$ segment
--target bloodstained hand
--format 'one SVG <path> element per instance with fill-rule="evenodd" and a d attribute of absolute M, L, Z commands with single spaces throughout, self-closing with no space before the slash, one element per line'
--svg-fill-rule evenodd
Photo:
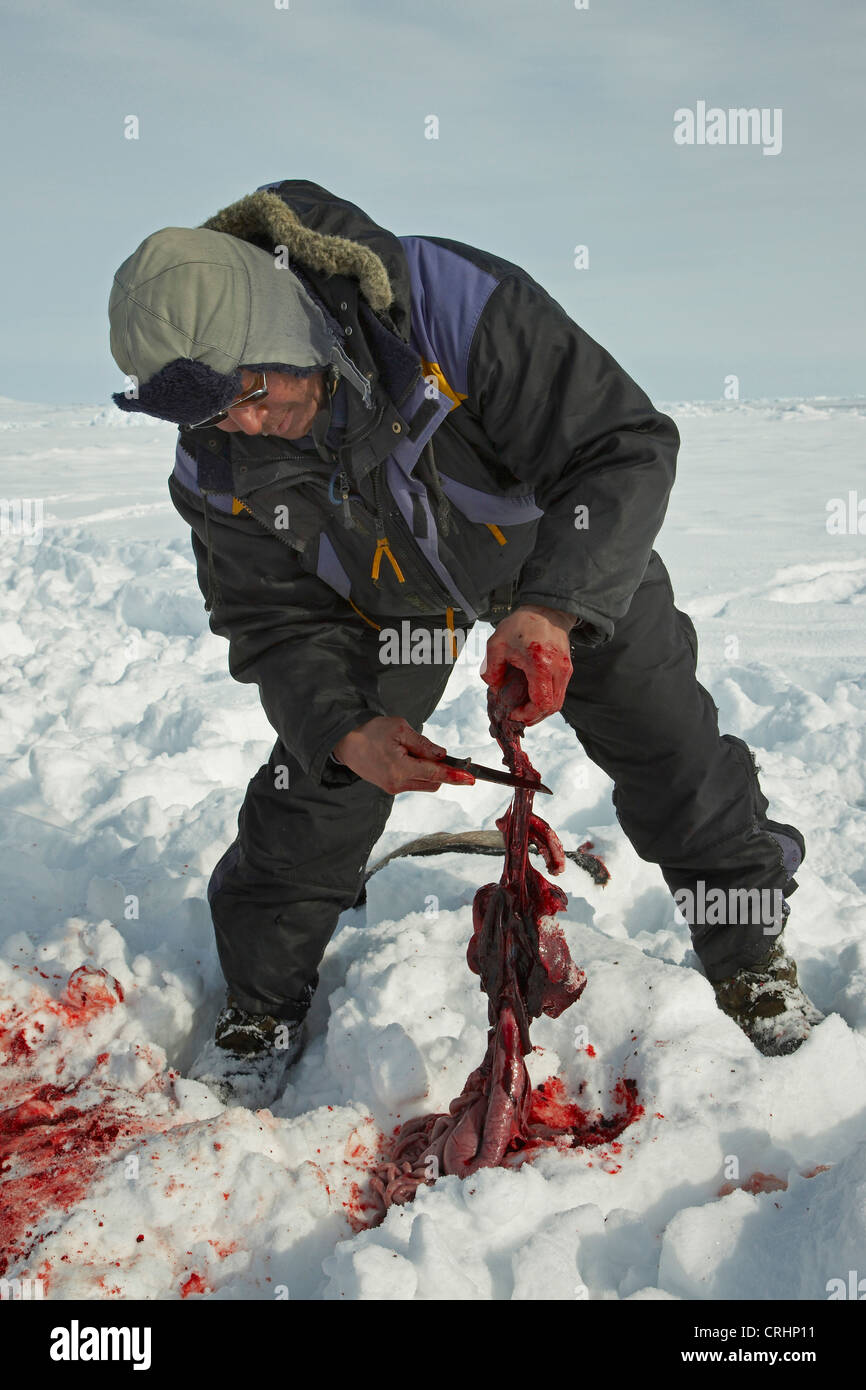
<path fill-rule="evenodd" d="M 493 689 L 501 689 L 508 676 L 510 668 L 516 668 L 525 674 L 528 693 L 527 701 L 513 711 L 512 717 L 525 725 L 533 725 L 561 709 L 573 669 L 570 656 L 569 632 L 576 622 L 574 615 L 542 607 L 524 606 L 516 609 L 500 622 L 487 644 L 486 656 L 481 669 L 482 679 Z"/>
<path fill-rule="evenodd" d="M 339 760 L 360 777 L 392 795 L 407 791 L 437 792 L 442 784 L 474 785 L 475 780 L 471 773 L 442 764 L 439 760 L 448 753 L 445 748 L 432 742 L 419 733 L 402 717 L 377 716 L 343 737 L 333 750 Z"/>

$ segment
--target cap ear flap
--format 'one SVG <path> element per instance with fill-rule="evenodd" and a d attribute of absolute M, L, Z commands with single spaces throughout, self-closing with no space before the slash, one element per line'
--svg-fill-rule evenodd
<path fill-rule="evenodd" d="M 113 393 L 112 400 L 123 411 L 144 413 L 179 425 L 205 419 L 225 409 L 242 391 L 242 377 L 239 369 L 229 373 L 221 373 L 202 362 L 186 358 L 177 358 L 162 368 L 145 383 L 138 387 L 136 394 L 130 396 L 123 392 Z"/>

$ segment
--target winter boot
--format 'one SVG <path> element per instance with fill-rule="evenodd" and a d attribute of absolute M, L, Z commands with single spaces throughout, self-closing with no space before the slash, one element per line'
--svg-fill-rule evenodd
<path fill-rule="evenodd" d="M 760 1052 L 766 1056 L 780 1056 L 792 1053 L 804 1042 L 814 1025 L 822 1021 L 824 1016 L 811 1002 L 797 983 L 797 964 L 786 954 L 781 939 L 777 937 L 765 960 L 752 967 L 740 969 L 733 977 L 713 983 L 719 1007 L 738 1024 Z"/>
<path fill-rule="evenodd" d="M 269 1015 L 254 1014 L 241 1009 L 228 994 L 226 1002 L 216 1021 L 214 1039 L 208 1042 L 191 1069 L 191 1077 L 204 1083 L 227 1105 L 237 1105 L 252 1109 L 268 1108 L 283 1092 L 287 1069 L 302 1055 L 306 1041 L 306 1020 L 282 1020 Z"/>

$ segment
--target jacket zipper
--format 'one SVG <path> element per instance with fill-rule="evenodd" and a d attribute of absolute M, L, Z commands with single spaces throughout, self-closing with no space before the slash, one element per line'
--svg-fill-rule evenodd
<path fill-rule="evenodd" d="M 439 604 L 444 597 L 446 610 L 454 607 L 454 597 L 441 582 L 426 557 L 417 545 L 396 503 L 394 509 L 388 512 L 389 521 L 395 522 L 399 539 L 404 543 L 400 554 L 410 557 L 412 563 L 405 565 L 407 569 L 414 570 L 415 582 L 419 590 L 419 596 L 430 595 L 430 581 L 433 586 L 432 593 L 434 601 Z M 376 502 L 377 522 L 381 527 L 381 531 L 377 528 L 377 535 L 384 535 L 383 480 L 378 469 L 373 481 Z"/>
<path fill-rule="evenodd" d="M 307 542 L 298 537 L 292 539 L 292 534 L 286 530 L 273 528 L 265 518 L 250 506 L 247 499 L 243 499 L 243 506 L 258 523 L 262 525 L 268 534 L 274 536 L 294 551 L 302 554 L 306 550 Z"/>
<path fill-rule="evenodd" d="M 388 512 L 389 519 L 395 522 L 402 543 L 401 554 L 405 568 L 411 573 L 420 597 L 432 598 L 435 605 L 440 605 L 444 599 L 444 608 L 454 607 L 454 597 L 442 584 L 426 557 L 418 548 L 396 504 L 394 509 Z M 375 523 L 378 555 L 390 550 L 385 530 L 384 519 L 385 510 L 383 490 L 384 482 L 379 464 L 371 478 L 375 504 L 372 512 L 361 499 L 361 505 Z M 271 534 L 275 535 L 290 548 L 302 554 L 308 543 L 297 538 L 294 542 L 287 532 L 272 529 L 270 523 L 250 508 L 248 500 L 254 493 L 272 485 L 267 483 L 260 488 L 255 488 L 241 500 L 256 520 Z M 292 487 L 308 482 L 324 483 L 322 476 L 319 472 L 301 474 L 285 485 Z M 345 525 L 345 515 L 348 510 L 351 519 L 347 493 L 343 489 L 343 484 L 349 484 L 344 470 L 339 476 L 343 514 L 340 520 Z M 277 457 L 273 462 L 294 461 L 290 455 Z M 398 564 L 395 571 L 400 575 L 400 568 Z"/>

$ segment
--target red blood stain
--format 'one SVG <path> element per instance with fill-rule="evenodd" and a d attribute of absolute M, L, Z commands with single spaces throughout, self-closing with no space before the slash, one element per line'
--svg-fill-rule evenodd
<path fill-rule="evenodd" d="M 739 1189 L 755 1195 L 777 1191 L 784 1191 L 788 1189 L 788 1180 L 774 1175 L 757 1171 L 742 1182 L 738 1184 L 727 1182 L 719 1189 L 718 1196 L 724 1197 Z M 822 1172 L 829 1171 L 831 1165 L 817 1165 L 811 1169 L 801 1174 L 803 1178 L 810 1179 Z"/>
<path fill-rule="evenodd" d="M 50 1083 L 40 1086 L 24 1101 L 0 1112 L 0 1174 L 4 1179 L 0 1193 L 0 1275 L 52 1232 L 46 1230 L 37 1233 L 55 1211 L 66 1211 L 82 1200 L 92 1179 L 122 1143 L 159 1125 L 157 1121 L 148 1122 L 106 1100 L 83 1109 L 72 1103 L 83 1081 L 63 1088 Z"/>
<path fill-rule="evenodd" d="M 753 1195 L 770 1192 L 788 1190 L 788 1181 L 775 1175 L 757 1171 L 737 1185 L 729 1182 L 722 1185 L 717 1194 L 721 1197 L 726 1196 L 738 1189 L 745 1191 Z"/>
<path fill-rule="evenodd" d="M 607 1119 L 597 1112 L 587 1111 L 568 1099 L 563 1081 L 559 1078 L 549 1078 L 532 1092 L 530 1107 L 530 1128 L 527 1147 L 538 1147 L 540 1143 L 554 1143 L 561 1148 L 564 1139 L 569 1147 L 577 1149 L 609 1145 L 614 1153 L 621 1152 L 622 1145 L 613 1143 L 624 1130 L 644 1115 L 644 1107 L 638 1102 L 636 1082 L 629 1079 L 620 1079 L 614 1087 L 612 1098 L 620 1107 L 619 1113 Z"/>
<path fill-rule="evenodd" d="M 85 1027 L 124 999 L 122 987 L 106 970 L 82 965 L 72 972 L 58 1000 L 35 988 L 27 1009 L 16 1008 L 0 1021 L 0 1042 L 5 1067 L 18 1061 L 21 1078 L 7 1094 L 6 1107 L 0 1115 L 0 1275 L 24 1259 L 61 1224 L 62 1214 L 83 1201 L 93 1180 L 136 1139 L 174 1126 L 175 1118 L 145 1116 L 133 1107 L 139 1096 L 119 1088 L 109 1088 L 98 1073 L 110 1056 L 100 1052 L 91 1073 L 65 1084 L 34 1084 L 35 1043 L 50 1049 L 42 1065 L 59 1075 L 67 1065 L 63 1056 L 55 1062 L 50 1050 L 59 1048 L 58 1040 L 41 1041 L 46 1026 L 37 1015 L 53 1015 L 62 1023 L 61 1039 L 67 1030 Z M 143 1089 L 163 1089 L 163 1079 L 155 1076 Z M 140 1055 L 147 1056 L 148 1049 L 135 1048 Z"/>
<path fill-rule="evenodd" d="M 378 1199 L 361 1185 L 361 1181 L 370 1169 L 383 1161 L 390 1146 L 383 1133 L 373 1126 L 371 1117 L 366 1118 L 372 1130 L 362 1139 L 356 1128 L 350 1132 L 343 1149 L 344 1157 L 312 1164 L 314 1172 L 330 1198 L 338 1198 L 352 1229 L 357 1232 L 375 1224 L 375 1217 L 378 1210 Z"/>
<path fill-rule="evenodd" d="M 370 1150 L 361 1138 L 356 1129 L 353 1129 L 348 1137 L 344 1150 L 344 1164 L 353 1161 L 357 1164 L 358 1160 L 367 1160 L 372 1156 Z"/>
<path fill-rule="evenodd" d="M 48 1005 L 49 1011 L 56 1013 L 71 1027 L 79 1027 L 95 1018 L 101 1013 L 123 1001 L 124 993 L 120 984 L 103 968 L 93 968 L 82 965 L 72 972 L 60 1000 Z"/>
<path fill-rule="evenodd" d="M 229 1243 L 220 1242 L 211 1238 L 208 1243 L 212 1246 L 219 1258 L 223 1259 L 236 1251 L 238 1247 L 236 1240 Z"/>
<path fill-rule="evenodd" d="M 354 1233 L 358 1233 L 375 1224 L 380 1217 L 380 1205 L 370 1194 L 366 1194 L 364 1190 L 357 1181 L 353 1181 L 350 1186 L 348 1199 L 342 1203 L 348 1221 Z"/>
<path fill-rule="evenodd" d="M 742 1184 L 743 1190 L 753 1194 L 787 1190 L 788 1184 L 787 1179 L 783 1179 L 774 1175 L 757 1171 Z"/>
<path fill-rule="evenodd" d="M 550 1130 L 550 1138 L 566 1136 L 571 1138 L 571 1148 L 593 1148 L 600 1144 L 609 1144 L 644 1114 L 644 1107 L 638 1101 L 638 1089 L 634 1082 L 623 1077 L 613 1088 L 613 1099 L 621 1106 L 620 1113 L 609 1119 L 590 1111 L 586 1111 L 567 1097 L 563 1081 L 556 1076 L 551 1076 L 533 1091 L 530 1108 L 530 1121 L 534 1137 L 541 1137 L 546 1128 Z M 614 1151 L 619 1152 L 622 1144 L 613 1144 Z"/>
<path fill-rule="evenodd" d="M 0 1045 L 6 1053 L 6 1060 L 3 1065 L 30 1061 L 34 1054 L 34 1050 L 27 1042 L 24 1030 L 23 1027 L 13 1034 L 9 1031 L 0 1030 Z"/>
<path fill-rule="evenodd" d="M 208 1287 L 204 1278 L 200 1273 L 194 1271 L 185 1282 L 181 1284 L 181 1297 L 184 1299 L 193 1294 L 203 1294 L 208 1291 Z"/>
<path fill-rule="evenodd" d="M 30 1061 L 35 1051 L 26 1035 L 26 1029 L 31 1028 L 43 1033 L 45 1025 L 33 1016 L 42 1011 L 59 1018 L 64 1025 L 70 1028 L 82 1027 L 124 999 L 122 986 L 104 969 L 81 965 L 70 974 L 65 987 L 58 1000 L 52 999 L 38 987 L 33 988 L 41 996 L 28 1011 L 13 1007 L 9 1016 L 0 1020 L 0 1050 L 5 1053 L 3 1065 Z"/>

